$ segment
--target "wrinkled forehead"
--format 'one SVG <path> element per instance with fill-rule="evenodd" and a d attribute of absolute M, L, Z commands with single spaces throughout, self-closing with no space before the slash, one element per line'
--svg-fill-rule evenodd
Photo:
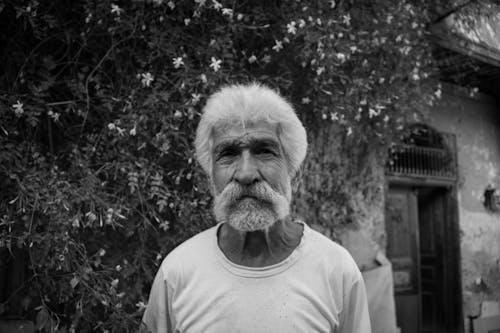
<path fill-rule="evenodd" d="M 233 141 L 241 142 L 243 140 L 250 140 L 254 141 L 263 140 L 271 142 L 274 141 L 281 146 L 281 143 L 279 139 L 279 124 L 278 122 L 266 119 L 254 120 L 229 119 L 216 123 L 212 130 L 212 138 L 213 148 L 222 142 L 227 143 Z"/>

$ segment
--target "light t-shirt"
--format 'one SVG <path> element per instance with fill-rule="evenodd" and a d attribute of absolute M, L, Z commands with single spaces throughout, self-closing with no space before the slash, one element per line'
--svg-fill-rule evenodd
<path fill-rule="evenodd" d="M 217 232 L 219 224 L 191 238 L 172 251 L 164 260 L 155 278 L 143 320 L 147 332 L 159 333 L 174 332 L 192 333 L 251 332 L 312 332 L 371 333 L 365 288 L 361 274 L 350 254 L 342 247 L 304 224 L 303 236 L 297 248 L 282 262 L 266 267 L 250 267 L 238 265 L 230 261 L 219 248 L 217 241 Z"/>

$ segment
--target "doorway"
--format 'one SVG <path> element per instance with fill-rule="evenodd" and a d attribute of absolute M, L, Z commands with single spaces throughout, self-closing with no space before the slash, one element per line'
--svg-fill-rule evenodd
<path fill-rule="evenodd" d="M 456 217 L 456 205 L 455 192 L 452 186 L 421 184 L 400 184 L 391 182 L 386 197 L 387 257 L 392 261 L 397 322 L 403 333 L 433 333 L 462 332 L 460 275 L 459 260 L 459 242 L 458 225 Z"/>

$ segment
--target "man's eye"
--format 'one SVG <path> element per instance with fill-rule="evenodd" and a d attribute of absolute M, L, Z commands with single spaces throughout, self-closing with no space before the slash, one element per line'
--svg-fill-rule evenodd
<path fill-rule="evenodd" d="M 266 148 L 259 148 L 261 149 L 257 149 L 255 153 L 259 155 L 271 155 L 275 156 L 276 154 L 272 149 Z"/>
<path fill-rule="evenodd" d="M 218 155 L 218 159 L 228 157 L 233 157 L 237 155 L 237 151 L 233 149 L 228 149 L 221 151 Z"/>

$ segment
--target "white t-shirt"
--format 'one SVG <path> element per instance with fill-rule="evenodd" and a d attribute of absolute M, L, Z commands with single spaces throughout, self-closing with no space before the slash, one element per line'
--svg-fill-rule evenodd
<path fill-rule="evenodd" d="M 246 332 L 250 333 L 271 332 L 308 332 L 371 333 L 365 288 L 361 274 L 350 254 L 342 247 L 304 224 L 303 236 L 300 243 L 290 256 L 281 262 L 270 266 L 256 268 L 238 265 L 230 261 L 219 248 L 217 241 L 217 232 L 219 224 L 191 238 L 172 251 L 163 261 L 154 281 L 143 320 L 148 332 L 159 333 L 173 332 L 200 333 Z"/>

